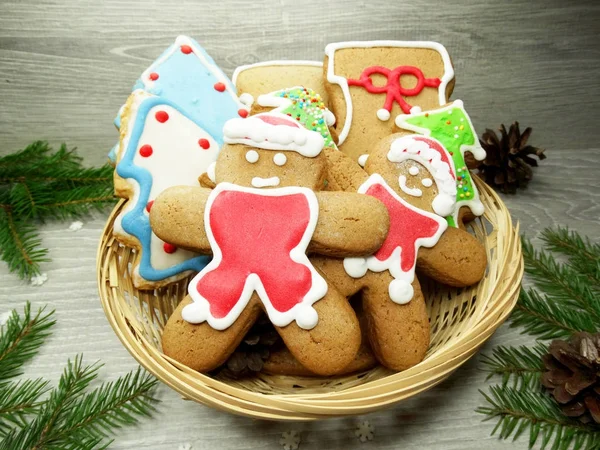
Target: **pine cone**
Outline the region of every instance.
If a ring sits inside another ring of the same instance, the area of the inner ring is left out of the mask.
[[[595,422],[600,425],[600,333],[593,334],[585,332],[573,334],[569,341],[555,340],[550,344],[548,354],[543,356],[543,360],[546,370],[542,376],[542,383],[544,387],[548,388],[566,416],[576,417],[584,423]]]
[[[525,188],[534,175],[531,167],[537,167],[538,162],[529,155],[535,155],[541,160],[545,159],[544,150],[527,144],[532,131],[530,126],[521,134],[518,122],[514,122],[507,131],[503,124],[499,129],[501,134],[499,139],[495,132],[489,129],[484,132],[480,142],[487,154],[486,158],[477,166],[479,173],[488,184],[499,187],[505,193],[516,193],[517,188]]]
[[[247,334],[242,342],[222,367],[216,370],[215,374],[225,374],[232,378],[242,378],[253,374],[262,370],[264,363],[269,357],[271,348],[280,343],[280,337],[267,317],[263,314],[253,326]]]

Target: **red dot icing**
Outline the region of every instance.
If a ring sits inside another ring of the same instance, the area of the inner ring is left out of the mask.
[[[155,117],[158,122],[162,123],[166,122],[169,118],[169,116],[167,112],[162,110],[157,112],[156,111]]]
[[[179,48],[181,48],[182,53],[187,54],[193,53],[192,52],[192,48],[188,45],[183,45]]]
[[[149,76],[150,80],[154,81],[158,79],[159,78],[159,74],[155,72],[151,72]]]
[[[248,111],[245,109],[239,109],[238,112],[239,116],[243,117],[241,118],[246,118],[248,115]]]
[[[206,150],[209,149],[210,145],[210,143],[207,139],[201,138],[203,139],[199,139],[198,143],[202,149]]]
[[[153,151],[153,149],[151,145],[145,144],[139,150],[139,154],[143,157],[148,157],[152,155]]]
[[[220,82],[218,82],[214,84],[214,89],[220,92],[224,92],[226,88],[225,84]]]
[[[150,211],[154,202],[154,200],[147,202],[146,208],[147,212],[151,212]]]
[[[169,254],[170,254],[174,253],[177,249],[178,248],[174,245],[169,243],[164,243],[163,246],[164,251]]]

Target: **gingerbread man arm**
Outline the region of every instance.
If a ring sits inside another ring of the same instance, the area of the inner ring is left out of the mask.
[[[328,191],[338,191],[357,192],[359,187],[366,181],[369,176],[358,164],[345,154],[338,150],[331,148],[325,148],[323,151],[326,157],[327,163],[327,171]]]
[[[348,256],[358,256],[373,253],[379,248],[386,238],[389,228],[389,216],[386,208],[380,201],[374,198],[360,194],[347,192],[317,192],[316,194],[319,204],[319,216],[315,231],[308,251],[324,255],[341,257]]]
[[[175,186],[164,191],[155,200],[150,211],[150,221],[153,232],[161,239],[179,247],[206,254],[211,254],[211,248],[205,231],[204,220],[204,210],[211,190],[206,188],[183,186]]]

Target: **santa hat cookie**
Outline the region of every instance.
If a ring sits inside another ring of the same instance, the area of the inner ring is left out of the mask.
[[[225,143],[242,144],[267,150],[294,151],[306,157],[315,157],[320,154],[324,146],[325,141],[319,132],[308,130],[289,116],[273,111],[266,113],[259,114],[243,119],[235,118],[226,122],[223,130]]]
[[[416,135],[410,135],[399,138],[393,141],[387,156],[388,160],[397,163],[407,160],[413,160],[425,166],[432,176],[438,189],[438,194],[432,202],[432,207],[435,213],[444,217],[450,215],[453,211],[455,206],[457,190],[456,185],[456,178],[454,166],[452,158],[448,152],[439,141],[432,138]]]

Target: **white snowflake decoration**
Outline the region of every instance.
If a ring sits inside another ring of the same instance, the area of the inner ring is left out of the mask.
[[[279,443],[283,446],[284,450],[298,450],[300,442],[300,437],[299,432],[295,430],[283,432]]]
[[[374,427],[369,421],[365,420],[365,421],[360,422],[355,430],[355,435],[361,442],[365,442],[373,440],[374,434]]]
[[[76,221],[70,224],[69,229],[71,231],[77,231],[81,229],[83,225],[83,222],[79,221]]]
[[[178,450],[192,450],[192,445],[189,443],[179,444]]]
[[[5,325],[8,320],[12,314],[12,313],[13,312],[9,311],[1,314],[0,315],[0,326],[1,326]]]
[[[46,273],[42,273],[42,274],[35,276],[34,275],[31,279],[31,285],[34,286],[40,286],[44,284],[47,281],[48,277]]]

